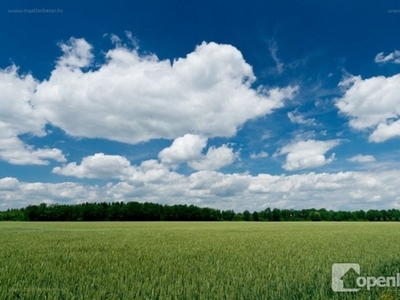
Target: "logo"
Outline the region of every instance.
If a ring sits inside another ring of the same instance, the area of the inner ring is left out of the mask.
[[[349,271],[353,270],[353,272],[356,272],[359,276],[360,272],[360,265],[356,263],[336,263],[332,265],[332,290],[335,292],[356,292],[360,289],[358,288],[346,288],[344,284],[344,278]]]
[[[373,287],[400,287],[400,273],[397,273],[396,276],[387,276],[389,277],[381,276],[377,277],[373,276],[369,276],[365,277],[360,275],[360,265],[356,263],[334,263],[332,266],[332,290],[335,292],[356,292],[365,287],[369,291]]]

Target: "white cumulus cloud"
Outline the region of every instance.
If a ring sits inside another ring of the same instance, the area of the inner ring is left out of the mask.
[[[339,145],[340,141],[338,140],[319,141],[315,140],[308,140],[306,141],[300,141],[289,144],[283,147],[279,152],[280,155],[287,154],[285,163],[282,167],[286,170],[291,171],[314,168],[320,167],[330,163],[334,160],[334,153],[328,158],[325,157],[325,154],[333,148]]]
[[[49,164],[49,160],[54,160],[60,162],[65,162],[66,159],[61,150],[54,148],[49,148],[35,149],[34,147],[24,144],[17,136],[10,127],[0,121],[0,159],[5,161],[11,164],[20,165],[45,165]]]
[[[190,132],[205,139],[220,136],[229,137],[235,135],[238,128],[249,120],[263,116],[284,105],[284,101],[293,98],[299,87],[269,88],[262,86],[254,87],[255,77],[252,68],[244,59],[240,51],[231,45],[204,42],[185,57],[169,60],[159,60],[156,55],[140,54],[137,47],[133,50],[120,42],[115,42],[115,47],[105,53],[105,62],[94,66],[93,47],[83,38],[71,38],[67,42],[58,44],[64,54],[57,61],[54,69],[46,80],[38,81],[30,74],[19,74],[17,66],[0,69],[0,159],[13,164],[48,164],[50,159],[65,163],[64,154],[58,149],[36,149],[21,140],[20,136],[26,134],[38,137],[42,137],[48,134],[45,130],[46,123],[58,127],[71,136],[87,138],[101,138],[134,144],[158,138],[176,139]],[[195,168],[218,168],[228,163],[233,156],[225,148],[209,150],[205,157],[201,157],[202,162],[194,163]],[[211,156],[222,161],[213,165],[207,158]],[[132,40],[132,36],[128,34],[128,38]]]
[[[117,155],[106,155],[102,153],[96,153],[95,155],[91,156],[84,157],[80,165],[74,162],[68,164],[61,167],[57,167],[53,168],[53,173],[68,176],[72,176],[80,178],[123,178],[130,173],[131,165],[129,161],[125,158],[121,156]]]
[[[226,145],[219,147],[210,147],[206,153],[202,155],[202,150],[206,145],[207,139],[194,135],[186,134],[185,136],[177,138],[170,147],[163,149],[159,154],[159,161],[154,159],[141,162],[140,166],[131,165],[130,161],[124,157],[119,155],[107,155],[102,153],[98,153],[83,158],[80,164],[73,162],[53,168],[52,172],[56,174],[67,176],[73,176],[79,178],[91,178],[110,179],[114,178],[139,183],[153,181],[168,180],[169,177],[181,177],[178,173],[170,170],[170,167],[176,168],[179,164],[187,163],[193,170],[217,170],[225,166],[232,164],[239,155]]]
[[[209,148],[206,154],[202,154],[202,150],[207,146],[207,138],[201,137],[197,135],[189,134],[184,135],[184,136],[176,138],[173,142],[171,146],[164,149],[159,153],[158,157],[162,163],[176,167],[180,164],[187,163],[193,170],[217,170],[225,166],[232,164],[237,157],[237,154],[233,152],[233,150],[226,145],[222,145],[221,147],[215,147],[213,146]]]
[[[367,79],[363,79],[359,76],[353,76],[343,80],[339,85],[345,89],[344,95],[336,101],[336,105],[342,113],[350,117],[350,126],[355,129],[360,130],[372,129],[373,131],[369,138],[369,142],[383,142],[389,139],[400,136],[400,128],[399,124],[400,110],[400,73],[391,77],[378,76]]]
[[[33,164],[34,165],[44,165],[49,163],[49,160],[55,160],[59,162],[64,162],[65,158],[60,149],[37,149],[24,143],[19,137],[19,135],[28,134],[41,137],[45,135],[44,126],[46,122],[42,115],[40,110],[32,102],[37,83],[31,75],[22,75],[18,74],[18,69],[14,66],[4,69],[0,69],[0,159],[12,164],[25,165]]]
[[[174,139],[190,132],[206,137],[227,136],[235,135],[237,128],[249,120],[271,113],[274,109],[282,107],[285,99],[291,99],[297,91],[297,87],[274,88],[270,89],[260,86],[254,90],[252,86],[256,79],[250,65],[246,63],[240,51],[231,45],[212,43],[203,43],[185,57],[172,60],[159,60],[156,55],[140,55],[137,50],[118,45],[106,53],[106,62],[95,70],[86,70],[81,68],[88,66],[93,57],[92,48],[84,39],[71,39],[68,43],[60,45],[64,53],[50,77],[39,84],[34,96],[34,104],[39,107],[42,114],[50,123],[61,128],[72,136],[94,138],[102,138],[130,143],[137,143],[157,138]]]
[[[60,43],[59,45],[64,54],[58,61],[58,67],[64,67],[73,69],[74,68],[78,68],[87,67],[90,63],[93,58],[93,54],[91,53],[92,47],[90,44],[83,39],[70,38],[67,43]]]
[[[398,180],[400,173],[398,168],[381,171],[325,173],[313,173],[286,175],[278,175],[260,174],[255,176],[245,173],[224,174],[216,171],[200,171],[187,175],[180,175],[165,168],[155,160],[145,162],[137,168],[136,177],[132,180],[128,178],[116,183],[107,183],[103,185],[89,185],[67,182],[60,183],[22,182],[13,177],[0,178],[0,209],[4,210],[11,207],[21,207],[42,202],[71,204],[75,203],[104,201],[108,202],[121,201],[129,201],[152,202],[166,204],[191,204],[226,209],[258,211],[270,207],[301,209],[307,207],[348,210],[377,208],[381,209],[394,208],[400,209],[400,192],[398,188]]]
[[[203,149],[207,143],[207,138],[196,135],[190,134],[185,134],[184,136],[176,138],[173,142],[171,146],[164,149],[158,155],[161,161],[166,164],[177,165],[188,162],[188,161],[197,160],[201,158],[201,153]]]
[[[188,165],[195,170],[218,170],[225,166],[231,165],[237,157],[237,153],[234,153],[233,150],[226,145],[222,145],[221,147],[210,147],[205,155],[203,155],[197,160],[188,161]]]
[[[400,120],[398,120],[393,122],[391,121],[386,122],[388,123],[380,123],[376,128],[369,138],[369,141],[379,143],[379,142],[383,142],[391,138],[399,137],[400,135]]]
[[[177,173],[170,171],[168,167],[160,163],[156,160],[150,160],[144,161],[138,166],[131,165],[130,161],[125,158],[125,157],[117,155],[106,155],[102,153],[96,153],[96,154],[89,156],[83,158],[80,164],[72,162],[60,167],[53,168],[52,172],[56,174],[67,176],[71,176],[81,178],[118,179],[141,185],[146,182],[162,182],[168,180],[172,177],[177,177],[182,176]]]

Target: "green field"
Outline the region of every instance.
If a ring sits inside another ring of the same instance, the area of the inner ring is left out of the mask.
[[[397,287],[372,287],[368,292],[365,287],[356,293],[338,293],[331,290],[331,267],[333,263],[360,263],[362,276],[395,276],[400,270],[400,223],[369,223],[365,222],[339,223],[298,222],[286,223],[248,222],[184,223],[171,222],[143,223],[52,223],[0,222],[0,299],[203,299],[398,299],[399,294]]]

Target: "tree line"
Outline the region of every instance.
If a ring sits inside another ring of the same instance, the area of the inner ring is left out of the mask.
[[[164,205],[152,203],[126,202],[117,202],[109,203],[104,202],[100,203],[87,203],[71,205],[48,204],[32,205],[18,209],[10,209],[0,212],[0,221],[400,221],[400,210],[392,209],[388,210],[348,211],[335,211],[323,209],[304,209],[300,210],[271,208],[267,208],[264,210],[251,212],[247,210],[237,213],[232,210],[222,210],[205,207],[199,207],[192,205]]]

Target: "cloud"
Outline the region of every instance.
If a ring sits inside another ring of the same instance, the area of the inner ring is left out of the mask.
[[[30,183],[26,182],[20,182],[18,179],[10,177],[0,178],[0,211],[4,208],[10,208],[25,207],[29,205],[44,203],[52,204],[53,203],[66,204],[90,202],[94,202],[99,200],[99,197],[106,194],[103,189],[96,186],[87,186],[75,183],[68,182],[58,183],[50,183],[34,182]]]
[[[238,154],[233,152],[233,150],[226,145],[222,145],[221,147],[210,147],[207,152],[207,153],[197,160],[189,161],[188,164],[192,169],[197,170],[218,170],[224,167],[232,164],[236,158],[237,158]]]
[[[50,160],[54,160],[58,162],[66,162],[66,159],[61,150],[54,148],[33,149],[34,147],[26,145],[18,138],[10,132],[10,129],[0,122],[0,159],[7,162],[11,164],[20,165],[48,165]]]
[[[67,43],[60,43],[59,46],[63,52],[63,56],[59,59],[58,63],[58,67],[63,68],[68,68],[72,70],[89,66],[93,58],[93,54],[91,52],[92,46],[83,39],[70,38]]]
[[[315,120],[316,119],[306,119],[301,115],[296,112],[298,111],[293,111],[295,112],[289,112],[287,115],[291,122],[291,123],[295,124],[308,125],[316,125]]]
[[[266,151],[262,151],[260,152],[256,154],[257,153],[252,153],[250,156],[251,159],[255,159],[264,158],[268,157],[268,153],[264,152]]]
[[[52,172],[56,174],[67,176],[72,176],[80,178],[117,178],[124,179],[131,171],[132,166],[129,161],[125,158],[121,156],[115,155],[106,155],[102,153],[96,153],[95,155],[91,156],[84,157],[80,165],[78,165],[74,162],[68,164],[61,167],[55,167]]]
[[[298,88],[289,86],[284,88],[252,87],[256,79],[250,65],[246,63],[240,51],[233,46],[213,43],[203,43],[185,57],[171,61],[158,59],[156,55],[140,55],[137,50],[118,45],[105,54],[106,62],[95,70],[84,71],[82,67],[88,66],[93,57],[91,53],[92,47],[84,39],[71,39],[67,44],[60,44],[64,54],[59,60],[49,79],[40,83],[34,96],[34,104],[40,108],[43,115],[50,123],[63,129],[71,136],[93,138],[101,138],[134,144],[158,138],[174,139],[189,132],[206,137],[222,136],[227,137],[235,135],[237,128],[247,121],[270,113],[274,110],[283,106],[285,99],[293,98]]]
[[[66,204],[102,201],[110,202],[119,201],[129,201],[152,202],[166,204],[177,204],[182,203],[226,209],[258,211],[270,207],[275,207],[288,209],[317,208],[353,210],[357,209],[386,208],[400,208],[400,192],[398,188],[399,169],[383,170],[364,172],[312,173],[287,175],[278,175],[260,174],[255,176],[245,173],[224,174],[216,171],[200,171],[184,176],[167,169],[153,160],[144,163],[138,168],[134,180],[129,179],[114,183],[93,186],[69,182],[58,183],[28,182],[20,182],[16,178],[8,177],[0,179],[0,209],[20,207],[43,202]]]
[[[6,177],[1,179],[0,180],[0,190],[3,191],[11,191],[18,187],[19,181],[15,178],[10,177]]]
[[[369,140],[369,141],[379,143],[379,142],[383,142],[391,138],[399,137],[400,135],[400,120],[399,120],[392,122],[393,121],[389,121],[385,124],[386,123],[380,123],[376,128],[374,132],[370,135]]]
[[[270,53],[271,57],[274,61],[276,65],[276,71],[279,75],[283,73],[284,69],[284,65],[279,59],[277,55],[278,47],[276,43],[273,43],[269,48]]]
[[[285,146],[279,151],[279,155],[287,154],[285,163],[282,167],[287,171],[291,171],[314,168],[320,167],[330,163],[334,160],[335,155],[334,153],[328,158],[325,157],[325,154],[341,142],[338,140],[320,141],[312,140],[308,140],[306,141],[299,141]]]
[[[117,155],[106,155],[102,153],[96,153],[96,154],[89,156],[83,158],[80,164],[73,162],[60,167],[53,168],[52,172],[55,174],[80,178],[116,179],[128,182],[134,184],[142,185],[149,182],[158,183],[167,181],[171,178],[182,176],[177,173],[171,172],[168,166],[161,164],[156,160],[150,160],[144,161],[138,166],[133,166],[125,157]]]
[[[395,50],[395,51],[385,56],[383,52],[378,53],[375,58],[375,63],[383,64],[390,63],[400,64],[400,52],[399,50]]]
[[[233,150],[226,145],[222,145],[221,147],[210,147],[206,154],[202,154],[202,150],[207,146],[207,138],[201,137],[197,135],[187,134],[174,140],[171,146],[164,149],[159,153],[158,157],[163,164],[169,165],[175,168],[180,164],[187,163],[193,170],[217,170],[225,166],[232,164],[237,157],[237,154],[233,152]]]
[[[183,176],[179,174],[174,171],[171,171],[168,167],[153,159],[154,160],[149,160],[142,162],[140,166],[136,168],[132,175],[128,179],[128,181],[133,182],[140,185],[142,183],[149,183],[153,184],[162,183],[167,183],[171,181],[176,181],[182,178]],[[179,189],[177,192],[179,193]]]
[[[2,123],[7,126],[10,130],[16,134],[32,133],[38,136],[42,136],[45,134],[43,129],[45,122],[39,110],[33,105],[32,100],[33,96],[38,83],[30,74],[18,74],[18,69],[15,65],[5,69],[0,69],[0,119]]]
[[[359,155],[354,156],[348,159],[347,160],[351,162],[366,163],[371,162],[375,162],[376,160],[374,156],[370,155],[363,155],[359,154]]]
[[[196,135],[190,134],[185,134],[184,136],[176,138],[173,142],[171,146],[164,149],[160,152],[158,156],[163,163],[173,165],[177,165],[191,161],[200,159],[202,155],[201,153],[203,149],[207,143],[207,138]]]
[[[382,142],[400,135],[400,127],[398,124],[400,113],[400,77],[400,73],[391,77],[378,76],[363,80],[360,76],[352,76],[341,81],[340,85],[345,91],[343,96],[335,101],[339,111],[350,118],[349,126],[357,130],[373,129],[373,133],[369,136],[369,142]]]
[[[36,149],[21,140],[19,136],[27,134],[38,137],[47,135],[45,128],[46,124],[57,126],[71,136],[91,138],[101,138],[134,144],[158,138],[176,139],[189,132],[205,138],[221,136],[226,137],[234,136],[238,128],[243,125],[246,121],[266,115],[283,106],[286,99],[292,99],[297,91],[297,87],[272,88],[268,90],[265,86],[252,87],[256,79],[250,65],[246,63],[241,53],[234,46],[212,43],[203,43],[185,57],[172,60],[159,60],[156,55],[140,55],[131,34],[127,33],[128,38],[135,45],[135,49],[130,49],[114,36],[115,47],[105,54],[106,62],[90,69],[94,60],[93,47],[84,39],[72,38],[59,45],[64,54],[57,59],[56,66],[47,79],[40,82],[30,74],[19,74],[16,65],[0,70],[0,159],[13,164],[48,164],[50,159],[65,163],[65,157],[61,150],[54,148]],[[218,168],[228,163],[234,155],[225,148],[211,149],[201,161],[191,164],[196,168]],[[212,164],[209,157],[221,159],[219,163]]]
[[[17,134],[12,131],[11,126],[0,121],[0,159],[7,162],[11,164],[22,165],[46,165],[49,163],[49,159],[58,161],[59,162],[65,162],[66,160],[61,150],[54,148],[34,149],[34,147],[24,144],[17,136]]]
[[[170,172],[169,167],[176,168],[179,164],[187,163],[193,170],[217,170],[225,166],[232,164],[237,157],[237,153],[225,145],[218,147],[210,147],[205,155],[201,153],[202,149],[206,146],[207,139],[194,135],[186,134],[185,136],[177,138],[170,147],[163,149],[159,154],[160,161],[154,160],[143,161],[140,166],[133,166],[127,158],[117,155],[106,155],[103,153],[98,153],[83,158],[80,164],[72,162],[62,166],[54,167],[52,171],[55,174],[80,178],[119,179],[134,182],[143,182],[159,180],[164,176],[179,176],[178,173]]]
[[[24,143],[18,136],[28,134],[41,137],[45,135],[44,126],[46,122],[42,116],[40,111],[32,102],[37,83],[31,75],[19,75],[17,67],[13,66],[6,69],[0,69],[0,159],[12,164],[25,165],[33,164],[34,165],[44,165],[49,163],[48,159],[64,162],[65,158],[60,149],[35,149],[31,146]]]

